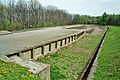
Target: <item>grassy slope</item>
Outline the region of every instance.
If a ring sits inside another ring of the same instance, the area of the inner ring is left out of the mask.
[[[46,63],[51,65],[51,71],[50,69],[51,75],[51,80],[77,80],[78,76],[83,70],[90,59],[97,45],[100,40],[102,35],[96,36],[90,35],[86,35],[78,41],[73,44],[72,45],[71,47],[64,49],[63,49],[58,53],[51,54],[44,57],[45,58],[40,58],[36,61]]]
[[[97,69],[95,73],[95,77],[94,80],[120,80],[120,69],[119,71],[120,67],[120,25],[119,27],[115,26],[109,26],[110,28],[108,32],[104,43],[101,50],[98,60],[98,64]]]
[[[32,75],[29,71],[28,73],[28,68],[21,67],[21,66],[15,63],[8,63],[4,61],[1,61],[0,59],[0,80],[39,80],[41,79],[37,76]]]

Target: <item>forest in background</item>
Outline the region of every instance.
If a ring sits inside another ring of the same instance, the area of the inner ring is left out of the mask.
[[[120,25],[120,15],[111,14],[107,14],[105,11],[104,14],[101,16],[93,17],[85,15],[75,15],[73,19],[73,24],[92,24],[105,25]]]
[[[68,13],[66,10],[61,10],[54,6],[51,6],[43,7],[39,1],[37,0],[32,0],[28,1],[22,0],[9,0],[9,2],[7,2],[7,4],[2,3],[2,1],[0,1],[0,30],[7,30],[11,31],[27,29],[32,28],[39,28],[43,27],[60,26],[64,25],[81,24],[90,24],[107,25],[120,25],[120,15],[111,14],[107,14],[106,12],[101,16],[96,17],[92,16],[85,15],[73,14]]]

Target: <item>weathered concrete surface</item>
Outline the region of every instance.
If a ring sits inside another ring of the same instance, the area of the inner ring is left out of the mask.
[[[4,55],[0,55],[0,60],[3,60],[9,62],[9,58],[8,57]]]
[[[21,58],[17,56],[13,56],[9,58],[10,62],[14,62],[19,64],[25,67],[31,68],[29,70],[29,71],[35,74],[40,76],[41,79],[46,80],[50,80],[50,65],[48,64],[38,63],[38,62],[26,60]]]
[[[15,33],[8,35],[0,36],[0,54],[7,55],[19,52],[22,50],[32,47],[36,46],[37,45],[42,45],[42,44],[47,42],[50,41],[62,38],[62,37],[66,37],[66,36],[74,34],[79,32],[82,30],[71,29],[67,29],[63,27],[56,27],[54,28],[48,28],[39,30],[35,30],[22,32]],[[80,25],[75,25],[78,26]],[[72,27],[74,27],[73,25]]]
[[[6,31],[0,31],[0,36],[5,35],[12,34],[12,32]]]
[[[42,47],[38,47],[38,48],[33,49],[33,54],[34,52],[33,57],[35,59],[36,59],[41,56],[42,56],[41,52],[42,54]]]
[[[28,51],[19,53],[19,56],[24,59],[31,60],[31,50]]]

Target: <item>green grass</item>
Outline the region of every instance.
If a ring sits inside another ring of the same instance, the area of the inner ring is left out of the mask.
[[[97,68],[95,72],[95,76],[94,80],[120,80],[120,69],[119,71],[120,67],[120,26],[109,26],[110,29],[109,30],[106,36],[105,41],[100,52],[98,59],[98,64]]]
[[[0,80],[40,80],[40,77],[36,76],[29,72],[28,73],[28,68],[23,67],[15,63],[10,63],[0,60]]]
[[[102,34],[98,36],[90,35],[86,35],[83,37],[78,41],[72,44],[73,45],[65,49],[60,50],[59,52],[47,55],[45,57],[41,58],[40,58],[37,60],[36,61],[44,63],[50,64],[50,71],[51,75],[50,73],[51,80],[77,80],[77,79],[80,74],[84,69],[85,67],[88,63],[88,62],[92,56],[93,54],[93,52],[98,44],[102,36]]]

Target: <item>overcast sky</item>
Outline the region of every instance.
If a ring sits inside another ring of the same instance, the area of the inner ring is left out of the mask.
[[[99,16],[103,14],[105,12],[109,13],[110,14],[120,14],[120,0],[38,0],[43,6],[52,5],[53,5],[59,8],[59,9],[63,9],[68,11],[69,13],[76,14],[88,15],[95,16]]]

